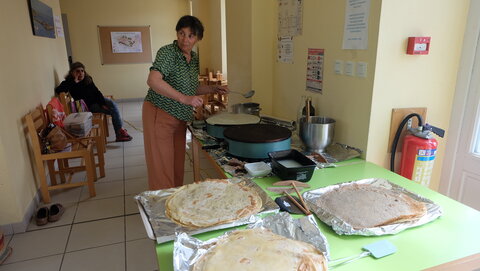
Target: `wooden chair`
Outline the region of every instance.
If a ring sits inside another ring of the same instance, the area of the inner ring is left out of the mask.
[[[101,128],[101,133],[103,136],[105,144],[107,144],[107,139],[109,135],[108,123],[106,114],[100,113],[93,113],[93,117],[92,124],[98,126],[100,130]],[[63,105],[66,115],[69,115],[71,112],[70,103],[72,99],[69,93],[63,92],[62,92],[58,95],[59,97],[60,103]]]
[[[44,203],[50,203],[51,199],[49,191],[59,189],[82,186],[87,185],[91,198],[96,195],[94,183],[96,180],[96,172],[93,149],[93,142],[91,139],[71,140],[67,141],[72,145],[69,151],[66,150],[61,152],[46,154],[42,154],[42,147],[39,135],[42,130],[46,128],[47,124],[46,118],[41,104],[25,116],[25,120],[32,150],[34,156],[35,162],[39,177],[41,194]],[[81,171],[86,171],[87,181],[71,183],[71,179],[65,182],[65,174],[68,173],[72,174]],[[69,159],[74,159],[79,158],[84,160],[84,165],[70,167],[67,163]],[[47,162],[50,178],[50,184],[48,184],[45,171],[44,162]],[[57,184],[56,175],[59,174],[62,181],[60,184]],[[55,170],[54,164],[58,160],[58,170]]]
[[[94,148],[94,154],[97,158],[98,162],[95,162],[95,166],[99,168],[100,178],[105,177],[105,163],[104,154],[106,150],[105,138],[103,134],[103,130],[100,126],[97,128],[92,128],[88,135],[80,139],[93,139],[95,144],[96,148]],[[49,103],[46,107],[47,117],[47,123],[52,123],[53,108]],[[66,166],[68,166],[68,161],[65,160]],[[64,132],[68,134],[68,132],[64,130]]]

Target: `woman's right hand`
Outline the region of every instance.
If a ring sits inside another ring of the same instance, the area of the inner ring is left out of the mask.
[[[203,99],[199,96],[187,96],[185,95],[181,102],[187,105],[194,106],[192,107],[197,107],[203,105]]]

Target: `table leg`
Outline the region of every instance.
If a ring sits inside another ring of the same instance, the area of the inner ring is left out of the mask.
[[[200,148],[201,148],[200,144],[196,138],[192,135],[192,160],[193,168],[194,182],[199,182],[201,181],[200,170],[199,149]]]

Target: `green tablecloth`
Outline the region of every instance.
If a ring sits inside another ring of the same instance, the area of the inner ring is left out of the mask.
[[[374,164],[358,159],[342,162],[347,165],[353,161],[358,161],[362,163],[333,168],[316,170],[309,183],[313,189],[343,182],[369,178],[383,178],[406,188],[415,193],[430,199],[443,208],[443,216],[432,222],[419,227],[408,229],[395,235],[388,235],[376,237],[368,236],[352,236],[338,235],[328,226],[322,222],[318,221],[321,230],[327,238],[330,248],[331,259],[335,259],[358,254],[362,251],[362,247],[367,244],[386,239],[393,243],[397,248],[397,253],[380,259],[367,257],[334,269],[339,271],[346,270],[421,270],[480,252],[480,212],[400,176]],[[173,242],[166,243],[157,245],[156,250],[161,271],[173,270]],[[276,177],[254,179],[263,188],[268,187],[274,182],[280,180]],[[224,233],[226,229],[196,235],[198,239],[206,240]],[[266,191],[274,198],[279,195]]]

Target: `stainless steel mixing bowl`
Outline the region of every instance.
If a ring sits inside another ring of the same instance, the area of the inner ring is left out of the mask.
[[[322,152],[328,146],[332,143],[334,135],[335,120],[331,118],[319,116],[311,116],[309,122],[305,122],[305,116],[300,119],[299,131],[299,135],[302,141],[305,145],[309,151]]]

